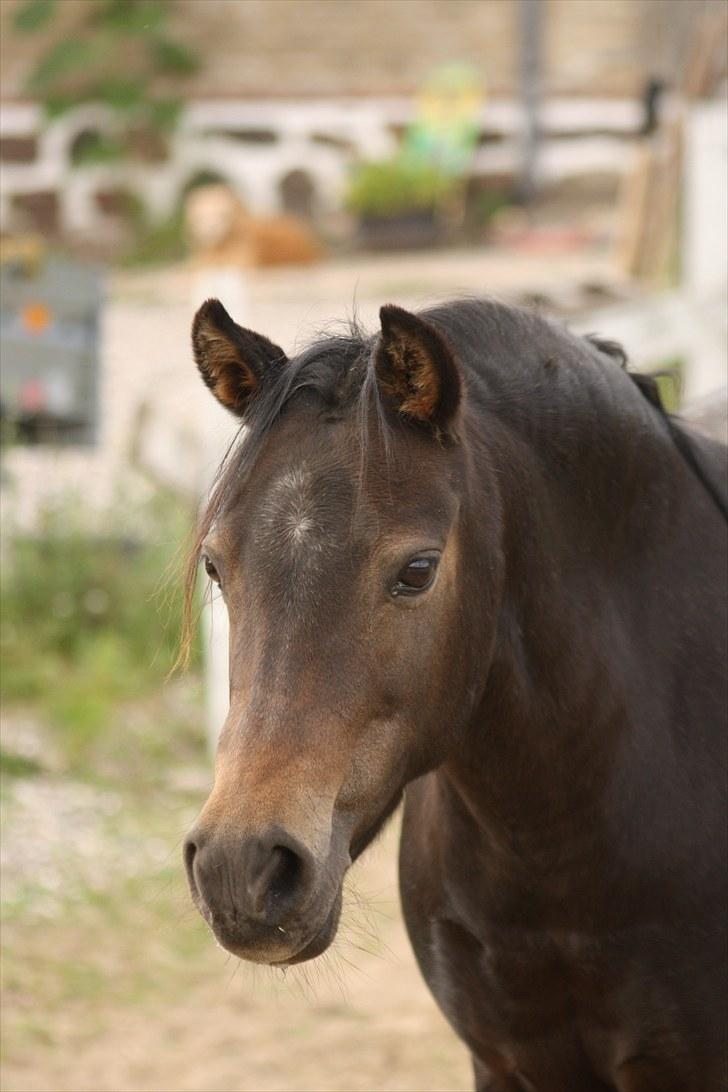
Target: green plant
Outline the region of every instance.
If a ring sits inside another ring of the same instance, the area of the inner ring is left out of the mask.
[[[388,160],[363,162],[354,168],[350,180],[346,200],[347,208],[361,216],[392,217],[410,212],[434,211],[452,190],[453,182],[438,168],[421,160],[404,155]]]
[[[110,515],[102,534],[91,529],[82,509],[69,503],[47,513],[40,534],[6,533],[4,577],[0,601],[2,619],[0,650],[3,661],[0,694],[4,702],[29,702],[39,705],[52,723],[70,760],[88,750],[108,723],[118,701],[135,698],[159,687],[176,661],[182,623],[181,582],[170,576],[170,568],[185,533],[189,514],[166,498],[156,497],[153,508],[134,513],[136,532],[129,534],[130,514],[125,512],[125,522]]]
[[[473,219],[478,226],[482,227],[490,224],[494,217],[503,209],[508,208],[511,203],[509,194],[503,189],[488,189],[477,193],[472,200],[473,207]]]
[[[170,215],[159,221],[151,221],[143,210],[135,214],[132,222],[134,228],[132,242],[123,259],[124,265],[135,266],[143,266],[168,263],[182,260],[187,255],[187,246],[185,236],[184,211],[179,207]]]
[[[113,134],[89,134],[76,151],[76,163],[143,158],[151,147],[157,155],[177,123],[182,105],[176,86],[199,69],[198,55],[169,34],[168,24],[175,5],[173,0],[88,0],[76,6],[73,19],[58,19],[65,6],[55,0],[25,0],[14,12],[13,24],[15,32],[22,35],[45,34],[48,42],[27,79],[27,91],[42,102],[49,119],[87,102],[104,104],[114,117]]]
[[[39,762],[32,758],[6,751],[0,748],[0,775],[7,777],[18,777],[27,778],[36,775],[41,772],[42,768]]]

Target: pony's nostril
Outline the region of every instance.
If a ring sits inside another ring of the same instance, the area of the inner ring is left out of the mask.
[[[250,836],[241,840],[211,835],[205,828],[195,827],[184,841],[183,856],[192,898],[204,916],[245,923],[246,927],[277,926],[285,917],[303,906],[312,889],[316,875],[315,860],[307,847],[279,827],[271,828],[261,836]]]
[[[264,842],[258,842],[249,858],[247,885],[253,913],[257,916],[266,918],[273,922],[281,914],[301,895],[305,886],[304,879],[305,866],[301,857],[289,847],[277,844],[268,849]]]
[[[183,852],[184,861],[189,885],[194,895],[198,893],[198,889],[194,873],[194,861],[197,851],[197,846],[195,842],[192,838],[188,838],[185,842]]]
[[[283,846],[274,846],[273,855],[276,859],[276,863],[269,887],[269,895],[272,900],[283,901],[296,890],[302,877],[303,863],[300,857],[292,850]]]

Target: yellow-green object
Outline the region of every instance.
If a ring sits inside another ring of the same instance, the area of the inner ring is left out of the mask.
[[[476,69],[465,63],[449,63],[436,69],[419,96],[416,118],[405,137],[405,153],[417,159],[430,163],[448,175],[457,177],[467,170],[477,143],[479,131],[479,120],[485,99],[484,82]]]

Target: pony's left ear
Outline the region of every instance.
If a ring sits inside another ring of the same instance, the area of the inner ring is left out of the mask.
[[[455,432],[455,421],[461,398],[462,379],[453,352],[443,335],[424,319],[394,305],[387,305],[380,308],[381,338],[375,355],[375,367],[378,386],[385,402],[404,417],[416,423],[432,427],[440,435]]]
[[[243,328],[234,322],[218,299],[209,299],[197,310],[192,327],[192,342],[194,358],[203,380],[220,403],[241,418],[265,379],[266,374],[277,370],[287,362],[286,353],[262,335]]]

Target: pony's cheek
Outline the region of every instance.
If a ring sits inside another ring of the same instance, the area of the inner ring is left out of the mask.
[[[362,731],[350,755],[342,782],[336,798],[336,811],[357,817],[374,812],[385,806],[394,789],[398,788],[405,770],[406,756],[410,734],[402,721],[397,717],[372,720]]]

